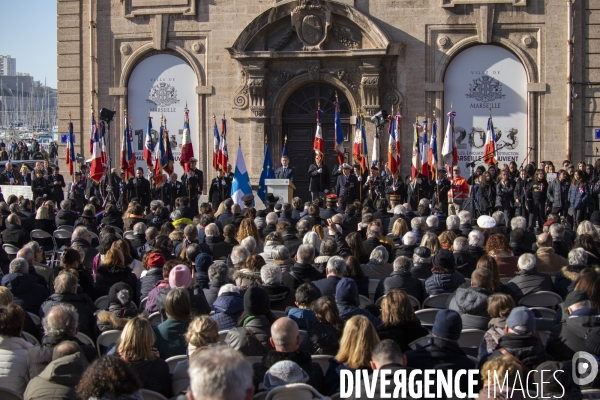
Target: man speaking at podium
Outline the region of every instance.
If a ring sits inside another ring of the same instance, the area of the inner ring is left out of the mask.
[[[281,166],[277,169],[275,173],[276,179],[288,179],[293,182],[294,176],[294,172],[293,168],[289,167],[289,160],[288,156],[282,156],[281,159]]]

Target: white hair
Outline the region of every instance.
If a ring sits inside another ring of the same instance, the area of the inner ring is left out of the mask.
[[[142,222],[137,222],[133,227],[133,233],[136,234],[144,234],[147,228],[146,224],[145,224]]]
[[[406,212],[406,208],[402,205],[396,205],[393,210],[393,214],[398,215],[407,213]]]
[[[438,227],[439,223],[439,221],[438,217],[434,215],[431,215],[427,217],[426,222],[427,226],[431,228],[435,228]]]
[[[422,225],[423,225],[423,221],[421,217],[416,217],[411,220],[411,229],[416,230],[420,230]]]
[[[345,261],[342,257],[338,256],[334,256],[328,259],[326,270],[327,269],[328,274],[329,273],[335,275],[342,275],[346,272],[346,268],[347,266]]]
[[[252,389],[252,384],[253,372],[251,364],[247,360],[242,353],[228,346],[212,346],[190,358],[188,372],[190,379],[190,388],[195,400],[207,400],[211,399],[234,400],[245,398],[248,391]]]
[[[404,245],[411,246],[416,244],[416,236],[415,234],[411,232],[407,232],[402,238],[402,241]]]
[[[461,224],[467,224],[471,223],[471,215],[469,211],[463,210],[458,213],[458,215]]]
[[[372,251],[370,255],[370,260],[376,260],[379,264],[387,262],[387,261],[389,257],[389,253],[384,246],[376,246]]]
[[[451,215],[447,217],[446,222],[447,230],[458,229],[460,225],[460,219],[458,216],[454,215]]]
[[[282,271],[280,267],[274,264],[270,263],[263,266],[260,271],[261,279],[264,284],[271,285],[283,282],[282,281]]]
[[[550,226],[549,231],[549,232],[552,237],[553,241],[559,241],[563,239],[564,237],[565,231],[565,227],[559,223],[555,223]]]
[[[29,265],[27,261],[23,258],[17,257],[10,262],[9,267],[9,272],[12,274],[16,273],[27,274],[29,269]]]
[[[83,239],[84,239],[85,235],[89,232],[87,228],[85,226],[81,226],[76,227],[73,232],[71,238],[72,240]]]
[[[497,225],[501,225],[505,221],[504,212],[502,211],[497,211],[492,214],[492,218],[495,220]]]
[[[241,245],[236,245],[232,250],[231,257],[230,255],[231,261],[234,265],[243,263],[248,258],[251,253],[250,252],[247,248]]]
[[[586,252],[583,248],[575,248],[568,253],[568,261],[569,265],[587,265],[588,255]]]
[[[412,266],[409,258],[404,256],[399,256],[394,260],[393,265],[393,270],[396,271],[406,271],[406,272],[410,271],[411,267]]]
[[[520,216],[515,216],[517,217],[512,218],[510,223],[511,227],[512,230],[519,229],[526,231],[527,227],[527,221],[524,217]]]
[[[274,212],[269,212],[266,216],[266,223],[269,224],[277,224],[278,218],[277,214]]]
[[[308,244],[312,245],[315,249],[320,249],[321,244],[321,240],[318,236],[316,232],[310,231],[304,235],[303,240],[303,244]]]
[[[468,252],[468,246],[469,244],[467,238],[463,237],[457,237],[453,242],[453,251],[456,253],[464,253]]]
[[[238,293],[239,295],[239,288],[234,285],[230,283],[229,283],[220,287],[218,292],[218,296],[220,296],[225,293]]]
[[[209,223],[205,228],[205,235],[213,237],[214,236],[219,236],[220,234],[218,226],[214,223]]]
[[[528,253],[524,253],[519,257],[518,262],[518,266],[519,270],[531,270],[535,268],[536,262],[536,256],[533,254]]]
[[[477,247],[483,247],[485,243],[485,237],[483,233],[478,230],[474,230],[469,233],[468,238],[468,242],[470,246]]]
[[[419,205],[423,205],[428,206],[430,205],[430,200],[426,198],[422,198],[421,200],[420,198]]]
[[[252,236],[248,236],[241,241],[240,244],[250,252],[250,254],[254,253],[256,251],[257,245],[256,241]]]

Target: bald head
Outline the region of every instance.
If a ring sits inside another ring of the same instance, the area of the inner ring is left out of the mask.
[[[300,342],[299,329],[297,323],[289,318],[285,317],[276,320],[271,327],[271,335],[270,342],[277,352],[289,352],[296,351],[299,347]]]
[[[77,342],[71,341],[63,341],[55,346],[52,355],[52,361],[69,355],[75,354],[83,351]]]
[[[538,248],[543,247],[552,247],[553,242],[552,237],[549,233],[543,233],[538,236],[537,240],[537,244]]]

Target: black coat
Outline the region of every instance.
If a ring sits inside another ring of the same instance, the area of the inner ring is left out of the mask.
[[[390,245],[386,243],[380,242],[379,239],[375,238],[374,236],[363,241],[363,245],[365,249],[366,254],[370,255],[373,250],[374,249],[378,246],[382,246],[387,250],[389,255],[387,263],[388,262],[389,263],[393,262],[394,258],[394,252]]]
[[[30,233],[19,225],[15,225],[7,224],[7,228],[2,231],[2,240],[3,244],[10,244],[15,246],[21,248],[30,241]]]
[[[116,227],[122,230],[123,230],[124,225],[121,212],[116,212],[108,214],[105,213],[101,221],[101,225],[106,226],[111,226]]]
[[[326,165],[322,164],[320,167],[313,163],[309,167],[308,171],[309,179],[309,192],[323,192],[330,189],[330,182],[329,169]],[[321,167],[322,171],[320,174],[317,172]]]
[[[163,267],[154,267],[148,269],[146,275],[140,279],[141,284],[140,287],[140,293],[139,298],[140,300],[148,296],[150,292],[155,286],[158,281],[163,279]]]
[[[34,222],[33,227],[34,229],[38,229],[46,232],[52,235],[56,229],[56,225],[54,220],[52,219],[35,219]],[[47,239],[50,241],[50,247],[51,249],[53,245],[51,239]],[[38,242],[40,245],[45,247],[45,244],[39,243],[39,239],[38,238]]]
[[[300,239],[296,236],[292,234],[288,234],[283,236],[284,242],[285,247],[289,250],[290,257],[292,258],[296,256],[299,247],[302,243],[302,240]]]
[[[56,215],[55,218],[55,222],[57,226],[65,225],[74,226],[74,225],[78,218],[78,215],[74,212],[70,210],[59,210]]]
[[[382,324],[377,327],[377,332],[380,340],[390,339],[397,343],[400,346],[403,353],[411,350],[409,345],[414,341],[429,334],[428,330],[421,326],[421,322],[417,319],[414,321],[406,321],[405,323],[397,325],[386,325]]]
[[[291,280],[283,283],[288,287],[292,287],[294,291],[303,283],[308,283],[319,280],[325,278],[325,276],[317,270],[310,264],[301,264],[297,262],[290,268],[290,272],[289,276]]]
[[[91,363],[98,356],[97,349],[93,346],[84,344],[75,337],[66,334],[59,336],[43,336],[40,346],[36,346],[27,350],[27,363],[29,371],[29,378],[32,379],[40,374],[52,360],[52,354],[55,346],[64,341],[73,341],[79,344],[87,360]]]
[[[325,321],[321,322],[310,322],[309,320],[306,334],[302,340],[299,349],[314,355],[336,355],[339,349],[339,342],[341,338],[341,333],[337,331],[333,325]]]
[[[40,311],[40,307],[44,301],[48,296],[48,292],[45,286],[38,284],[36,277],[30,274],[13,273],[4,276],[1,281],[1,285],[4,286],[10,290],[13,296],[13,303],[19,305],[26,311],[38,315]]]
[[[212,282],[208,282],[208,289],[203,289],[207,303],[212,307],[214,303],[218,296],[218,294],[220,287],[227,283]]]
[[[572,318],[567,318],[560,323],[554,326],[546,343],[546,352],[556,361],[570,361],[575,353],[581,351],[586,351],[586,339],[590,330],[596,327],[600,326],[600,322],[597,318],[597,313],[593,312],[594,315],[584,316],[580,316]]]
[[[404,291],[409,295],[415,297],[421,304],[425,296],[424,295],[423,284],[420,279],[413,277],[411,273],[399,270],[393,271],[389,277],[381,279],[376,289],[374,299],[376,300],[383,296],[388,294],[392,289],[400,289]]]
[[[137,278],[136,276],[129,267],[122,268],[115,266],[109,266],[101,265],[98,270],[94,287],[94,294],[93,298],[94,300],[102,296],[108,295],[110,289],[115,283],[122,282],[128,284],[132,289],[134,293],[133,299],[137,299],[139,296],[138,291]]]
[[[79,316],[78,325],[78,331],[83,333],[93,339],[97,338],[96,321],[94,314],[96,312],[97,308],[92,301],[87,295],[83,294],[63,293],[65,294],[53,293],[42,305],[39,314],[41,318],[45,317],[53,306],[60,303],[64,303],[72,305],[76,310]]]
[[[517,271],[516,276],[508,282],[507,286],[510,288],[517,303],[520,299],[529,294],[535,293],[539,291],[553,291],[554,287],[551,277],[547,274],[539,273],[534,269],[532,270],[521,270]]]
[[[49,189],[48,184],[45,178],[44,177],[38,178],[37,177],[32,180],[31,187],[31,189],[33,193],[33,201],[40,197],[48,196],[49,192]]]
[[[233,248],[234,247],[239,244],[237,240],[233,238],[226,238],[221,242],[213,244],[212,249],[212,254],[213,260],[226,260],[231,253]]]
[[[456,272],[460,273],[463,277],[471,279],[471,273],[475,270],[477,263],[477,259],[470,253],[454,253],[455,264],[456,264],[455,268]]]
[[[420,279],[429,279],[432,275],[432,264],[431,260],[424,262],[413,262],[413,266],[410,271],[413,277]]]
[[[550,359],[543,346],[538,338],[530,335],[519,335],[510,333],[506,333],[499,340],[496,350],[491,354],[481,359],[479,363],[481,367],[486,361],[502,357],[505,355],[497,349],[502,348],[518,359],[530,369],[534,369],[540,364]]]
[[[48,176],[49,193],[51,198],[57,203],[57,206],[59,206],[61,201],[64,200],[64,193],[63,189],[67,186],[66,185],[63,175],[59,174],[53,174]]]
[[[341,278],[332,275],[327,277],[327,278],[316,281],[311,282],[311,285],[318,289],[320,293],[319,297],[326,296],[331,296],[335,298],[335,294],[337,285],[341,279]]]
[[[360,192],[359,191],[360,186],[356,176],[352,175],[347,176],[343,175],[338,176],[335,188],[335,192],[338,197],[344,196],[348,204],[351,204],[355,200],[359,199]]]
[[[138,376],[142,384],[142,388],[156,392],[157,392],[168,398],[172,397],[172,380],[168,364],[163,360],[159,358],[147,361],[141,360],[128,363]]]
[[[455,291],[460,286],[465,283],[464,277],[455,271],[450,273],[438,273],[432,274],[432,276],[425,281],[424,285],[427,295],[433,295],[445,293],[451,293]]]

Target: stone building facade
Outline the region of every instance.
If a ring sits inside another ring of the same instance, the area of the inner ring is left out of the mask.
[[[566,158],[594,162],[597,152],[593,134],[600,121],[595,112],[600,66],[600,0],[575,0],[569,9],[565,1],[511,0],[165,0],[58,0],[58,59],[59,129],[66,130],[70,115],[74,123],[77,151],[87,159],[90,113],[104,107],[117,111],[109,143],[114,164],[118,164],[124,111],[132,106],[130,79],[137,66],[157,55],[173,55],[187,64],[195,76],[191,114],[198,125],[191,127],[197,146],[194,151],[207,178],[214,176],[212,165],[214,116],[226,114],[230,162],[234,163],[240,143],[253,185],[257,183],[262,167],[266,140],[277,165],[284,143],[298,174],[299,186],[304,189],[306,169],[312,158],[312,142],[315,126],[316,103],[322,107],[327,160],[331,167],[337,162],[333,142],[333,103],[337,93],[348,156],[351,160],[354,117],[362,111],[367,118],[381,109],[402,113],[401,140],[402,174],[410,174],[414,116],[439,117],[438,147],[440,151],[448,106],[446,72],[453,60],[465,50],[488,44],[509,51],[522,65],[526,77],[522,97],[527,119],[519,137],[533,152],[522,154],[519,163],[528,155],[527,161],[551,160],[558,165]],[[381,132],[381,157],[387,153],[388,132]],[[369,124],[367,142],[371,153],[374,130]],[[574,33],[569,47],[569,12]],[[569,86],[569,69],[576,83]]]

